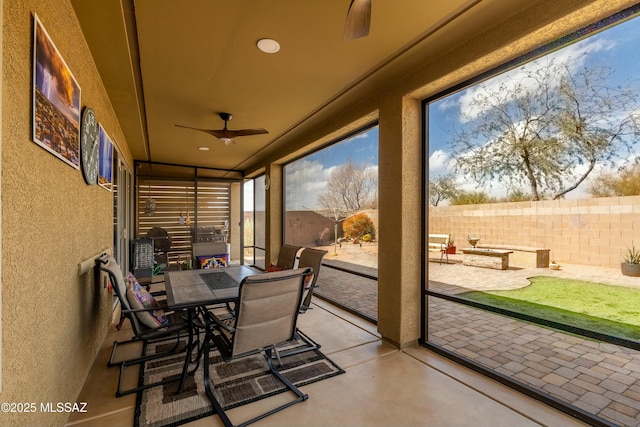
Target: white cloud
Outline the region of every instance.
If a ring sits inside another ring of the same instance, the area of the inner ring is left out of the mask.
[[[365,171],[371,171],[377,178],[378,174],[378,165],[370,165],[365,168]]]
[[[437,102],[438,106],[438,110],[439,109],[443,111],[449,109],[455,108],[456,110],[458,107],[458,100],[454,97],[456,96],[450,96],[448,97],[443,99]]]
[[[453,164],[453,160],[450,156],[450,153],[443,150],[437,150],[433,152],[429,158],[429,175],[433,177],[448,174],[452,169]]]
[[[370,136],[369,135],[367,132],[363,132],[363,133],[358,134],[352,137],[347,140],[348,141],[359,139],[366,139]]]
[[[301,210],[307,208],[318,208],[318,195],[326,189],[327,183],[334,167],[326,168],[318,161],[303,160],[289,164],[286,169],[287,176],[286,197],[286,210]]]

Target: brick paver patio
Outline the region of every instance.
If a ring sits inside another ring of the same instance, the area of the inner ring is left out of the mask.
[[[622,426],[640,426],[640,352],[622,347],[570,335],[514,319],[498,315],[440,299],[429,297],[429,341],[523,383],[543,390],[557,398]]]
[[[320,287],[314,292],[319,296],[338,302],[349,309],[362,314],[371,319],[377,319],[378,289],[378,281],[323,266],[320,271],[317,284]],[[377,269],[358,265],[341,261],[331,260],[327,260],[323,263],[343,268],[347,268],[377,277]]]
[[[429,341],[495,370],[520,382],[540,389],[555,397],[617,425],[640,427],[640,352],[615,345],[570,335],[511,318],[487,312],[433,297],[429,297],[428,313],[429,317]],[[618,270],[585,266],[564,265],[557,272],[543,268],[496,270],[466,266],[456,262],[449,264],[430,262],[428,266],[430,289],[446,293],[457,293],[475,290],[511,289],[528,285],[527,278],[538,275],[550,275],[624,286],[640,287],[640,278],[622,276]],[[320,273],[317,293],[343,302],[373,318],[377,318],[377,282],[337,270],[323,268]],[[367,273],[377,275],[377,269],[365,269]],[[340,261],[329,261],[341,266]]]

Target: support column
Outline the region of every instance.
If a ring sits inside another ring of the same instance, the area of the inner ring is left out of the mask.
[[[267,166],[265,173],[265,182],[269,183],[266,192],[266,240],[267,244],[266,251],[265,267],[268,267],[270,263],[275,263],[281,246],[283,243],[283,234],[284,212],[283,208],[284,190],[282,170],[282,165],[276,164],[271,164]]]
[[[420,336],[421,284],[421,189],[422,175],[421,106],[419,101],[405,97],[390,99],[379,109],[379,222],[378,289],[378,330],[385,340],[400,348],[411,346],[416,344]]]

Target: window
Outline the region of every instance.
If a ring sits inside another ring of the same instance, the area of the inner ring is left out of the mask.
[[[622,255],[631,242],[636,199],[612,186],[624,173],[637,170],[640,148],[636,143],[640,122],[640,82],[636,77],[640,54],[635,46],[640,27],[640,17],[608,27],[611,23],[629,18],[635,7],[564,38],[560,50],[556,42],[425,102],[428,151],[427,233],[424,244],[427,279],[425,284],[424,339],[427,347],[538,397],[590,423],[638,425],[640,412],[627,410],[629,392],[640,384],[629,370],[621,374],[616,366],[628,368],[640,360],[640,315],[622,303],[640,297],[619,272]],[[436,243],[442,233],[453,238],[456,247],[450,255]],[[559,273],[550,269],[564,264],[566,268]]]
[[[266,269],[266,204],[265,175],[257,177],[254,181],[253,202],[254,210],[253,208],[254,232],[253,236],[254,242],[254,265],[260,268]]]
[[[372,288],[371,294],[377,295],[377,245],[378,207],[377,203],[378,127],[374,125],[318,151],[284,165],[285,202],[284,227],[284,241],[289,244],[320,248],[329,252],[324,259],[323,272],[319,277],[320,285],[317,294],[340,304],[373,320],[377,319],[377,299],[364,306],[357,306],[360,302],[343,294],[344,280],[331,280],[332,268],[337,266],[355,273]]]

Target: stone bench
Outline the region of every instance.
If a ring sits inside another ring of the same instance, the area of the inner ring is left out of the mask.
[[[513,252],[510,257],[510,266],[524,268],[548,268],[550,260],[550,249],[529,247],[509,245],[499,244],[490,244],[477,244],[477,248],[487,249],[506,250]]]
[[[462,248],[463,258],[463,265],[504,270],[509,269],[509,255],[513,252],[508,250],[491,249],[483,248]]]

